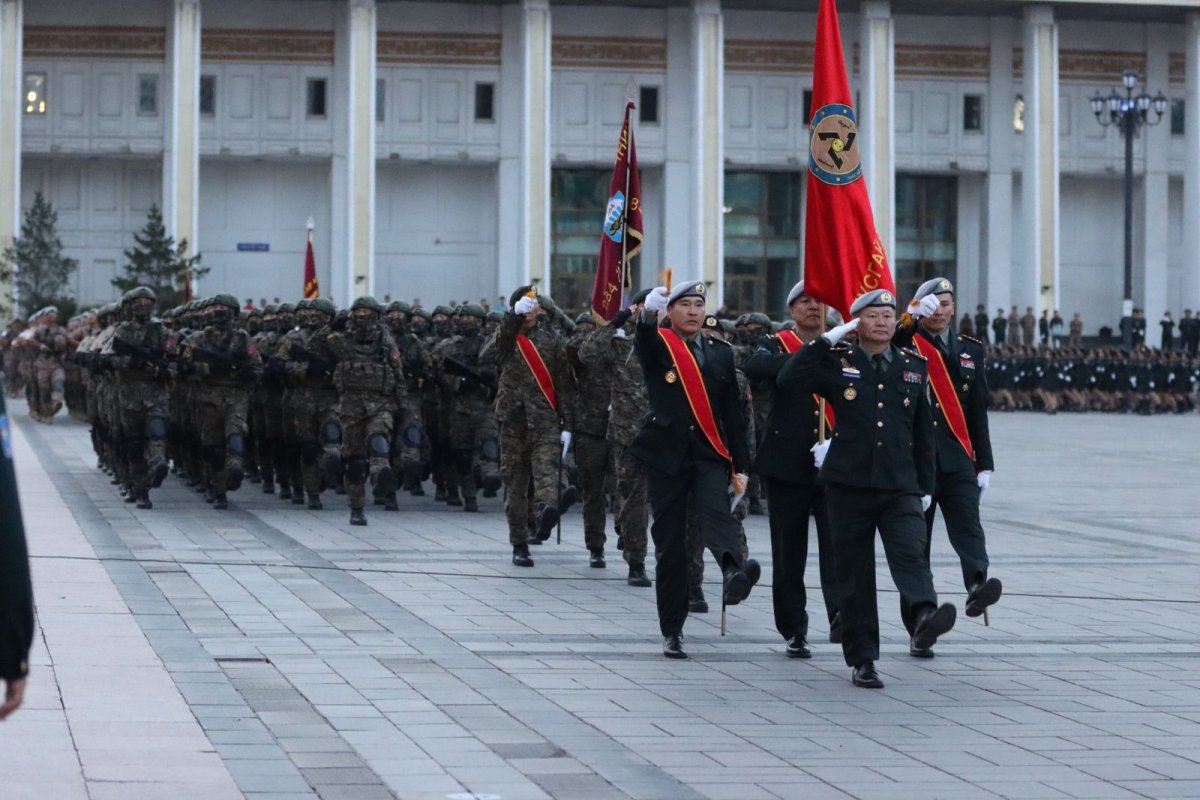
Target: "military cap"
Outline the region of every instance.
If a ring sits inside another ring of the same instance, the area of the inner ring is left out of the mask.
[[[410,304],[402,300],[394,300],[386,307],[386,313],[390,313],[398,311],[406,313],[411,313],[411,308]]]
[[[706,315],[702,324],[702,328],[710,330],[723,331],[720,320],[713,315]]]
[[[919,300],[929,295],[948,293],[953,294],[954,291],[952,282],[943,277],[935,277],[925,282],[919,286],[913,298],[915,300]]]
[[[785,305],[786,307],[790,307],[792,303],[804,293],[804,281],[802,280],[794,285],[788,293]]]
[[[890,290],[886,289],[877,289],[859,296],[852,304],[850,308],[851,315],[855,315],[864,310],[870,307],[890,307],[895,309],[896,305],[896,301],[894,293]]]
[[[630,305],[638,305],[643,304],[653,289],[648,288],[640,291],[633,295],[630,299]]]
[[[151,288],[144,286],[139,286],[124,293],[120,300],[122,305],[129,303],[136,299],[145,298],[156,301],[156,296]]]
[[[309,309],[324,313],[332,317],[337,314],[337,310],[332,301],[326,298],[314,298],[309,301]]]
[[[373,296],[368,295],[361,296],[354,300],[351,306],[351,311],[365,308],[382,315],[384,309],[378,301]]]
[[[766,314],[759,312],[753,312],[746,315],[746,325],[755,324],[761,325],[765,328],[770,328],[772,322]]]
[[[235,312],[241,311],[241,306],[237,298],[230,294],[226,293],[222,293],[211,298],[211,304],[223,305],[228,307]]]
[[[291,303],[286,302],[278,304],[277,313],[282,314],[294,313],[296,310],[296,306]]]
[[[481,320],[485,319],[487,314],[483,307],[477,304],[472,303],[460,304],[455,311],[455,315],[466,315],[475,317]]]
[[[510,309],[513,307],[520,298],[535,292],[533,285],[525,285],[516,289],[510,296],[508,305]]]
[[[448,317],[455,315],[455,309],[445,305],[437,305],[431,314],[435,316],[440,314]]]
[[[679,300],[689,297],[698,297],[705,300],[707,290],[703,281],[695,280],[680,282],[669,294],[667,304],[669,306]]]

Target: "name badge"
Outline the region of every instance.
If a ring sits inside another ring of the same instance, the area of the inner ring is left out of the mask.
[[[842,376],[849,379],[859,379],[861,376],[860,370],[852,367],[850,368],[843,368],[842,372]]]

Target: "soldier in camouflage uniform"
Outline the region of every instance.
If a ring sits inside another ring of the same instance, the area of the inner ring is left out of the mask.
[[[458,308],[453,320],[455,334],[435,347],[430,356],[431,365],[442,392],[439,402],[444,424],[443,440],[449,454],[447,476],[447,492],[460,491],[465,512],[477,512],[477,471],[483,480],[494,486],[499,474],[499,447],[490,395],[495,376],[481,373],[479,359],[483,341],[481,334],[486,313],[480,305],[466,304]]]
[[[265,372],[250,390],[247,442],[245,459],[246,479],[254,485],[262,482],[262,459],[270,459],[265,453],[265,420],[266,384],[269,379]],[[260,354],[266,354],[271,352],[267,339],[270,334],[265,319],[265,308],[255,307],[244,313],[243,318],[245,328],[251,341]]]
[[[393,470],[401,477],[403,488],[415,496],[424,496],[422,482],[430,465],[430,443],[425,429],[421,405],[423,383],[430,379],[425,346],[420,337],[411,331],[410,322],[412,309],[405,301],[394,301],[387,307],[385,318],[401,353],[406,385],[405,402],[396,409],[391,454]],[[393,496],[392,504],[397,503]]]
[[[204,312],[206,326],[183,340],[181,358],[183,368],[200,379],[195,389],[196,417],[199,441],[203,450],[206,478],[207,500],[211,500],[215,509],[227,509],[227,492],[239,489],[243,478],[249,389],[261,367],[261,359],[245,331],[234,326],[240,310],[237,298],[222,293],[213,298]]]
[[[606,479],[609,472],[610,457],[607,433],[610,396],[603,388],[612,386],[609,364],[595,361],[588,363],[582,359],[580,351],[584,343],[595,331],[595,320],[589,311],[576,318],[576,330],[568,340],[567,349],[574,383],[580,390],[574,393],[575,402],[572,441],[583,503],[584,539],[590,555],[589,562],[592,568],[604,568],[606,564],[604,552],[607,502]]]
[[[589,369],[589,375],[596,375],[610,387],[609,392],[598,392],[607,400],[608,410],[606,436],[612,465],[616,475],[616,492],[619,506],[614,527],[619,532],[618,545],[629,567],[627,582],[633,586],[648,587],[652,584],[645,571],[647,540],[646,479],[639,463],[625,452],[639,432],[641,420],[648,408],[644,377],[640,362],[634,354],[634,315],[639,314],[648,291],[641,291],[633,297],[629,309],[621,311],[612,321],[584,338],[578,349],[580,361]],[[591,383],[588,390],[595,391],[597,384]]]
[[[30,366],[31,379],[25,387],[31,416],[37,421],[49,424],[63,405],[65,386],[64,360],[69,350],[67,331],[58,324],[58,310],[53,307],[47,307],[37,312],[32,337],[25,346],[33,356]]]
[[[139,287],[125,293],[121,299],[123,321],[114,326],[114,331],[102,354],[115,371],[115,401],[119,443],[118,456],[128,480],[129,497],[142,509],[152,508],[148,490],[160,487],[168,472],[166,445],[169,416],[166,382],[169,374],[166,359],[166,334],[161,323],[153,318],[157,302],[155,293],[147,287]]]
[[[23,393],[24,385],[18,367],[20,355],[20,350],[15,346],[20,336],[27,328],[27,323],[23,320],[18,318],[11,321],[0,338],[0,371],[4,372],[6,380],[4,389],[8,398],[17,398]]]
[[[360,297],[352,304],[346,331],[330,334],[327,345],[337,362],[333,378],[339,396],[338,411],[343,437],[342,451],[348,500],[351,510],[350,522],[354,525],[367,525],[364,511],[366,482],[369,478],[376,493],[385,496],[395,491],[396,485],[389,458],[392,429],[392,410],[405,397],[405,384],[399,351],[390,333],[383,324],[383,308],[373,297]]]
[[[285,470],[301,469],[301,489],[292,488],[293,502],[306,496],[308,509],[316,510],[323,508],[320,496],[323,486],[333,489],[342,482],[341,448],[344,441],[338,411],[339,394],[333,379],[337,364],[329,345],[330,324],[336,314],[336,309],[330,300],[319,298],[302,300],[295,307],[300,326],[284,333],[274,349],[268,368],[287,384],[285,409],[281,419],[282,438],[290,444]]]
[[[514,565],[526,567],[534,565],[529,552],[530,530],[529,490],[532,483],[535,534],[540,541],[549,537],[561,514],[558,478],[562,445],[570,442],[569,421],[562,417],[570,412],[573,405],[566,352],[562,339],[530,286],[518,288],[509,300],[512,311],[507,313],[494,341],[490,341],[480,357],[485,362],[494,357],[499,373],[495,408],[500,429],[501,455],[500,470],[507,488],[505,507]],[[536,380],[532,364],[543,365],[551,383],[545,388]],[[520,347],[529,344],[534,361],[527,361]]]
[[[742,326],[737,328],[737,343],[735,347],[736,362],[739,370],[743,370],[747,360],[755,351],[760,338],[772,333],[772,323],[765,313],[755,312],[746,315]],[[752,394],[755,428],[759,432],[766,430],[766,421],[769,416],[774,392],[774,386],[772,380],[750,381],[749,387]],[[762,504],[762,481],[758,475],[752,474],[746,493],[749,514],[761,516],[764,512]]]

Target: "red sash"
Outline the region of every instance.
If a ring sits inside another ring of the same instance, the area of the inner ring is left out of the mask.
[[[524,334],[517,334],[516,341],[519,350],[544,396],[552,409],[557,411],[555,390],[552,378],[540,354],[533,343]]]
[[[804,345],[803,341],[795,332],[785,329],[778,332],[778,337],[785,350],[790,354],[796,353]],[[814,393],[813,398],[819,407],[824,406],[826,424],[829,429],[833,428],[835,420],[834,411],[830,403],[822,402],[820,397]]]
[[[665,344],[695,419],[706,438],[716,452],[732,465],[732,458],[721,437],[715,420],[700,369],[691,351],[683,340],[670,329],[661,328],[657,331]]]
[[[964,448],[973,463],[975,458],[963,409],[941,351],[924,336],[918,334],[912,337],[917,351],[926,358],[931,385],[944,417],[955,437]]]

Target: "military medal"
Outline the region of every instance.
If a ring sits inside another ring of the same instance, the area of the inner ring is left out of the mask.
[[[664,377],[667,383],[672,384],[677,381],[678,377],[675,371],[672,369],[666,372]]]
[[[857,393],[854,387],[849,387],[844,390],[843,395],[846,400],[853,400],[857,397]]]
[[[903,401],[903,406],[907,408],[908,407],[909,407],[911,403],[909,398],[905,397]]]

